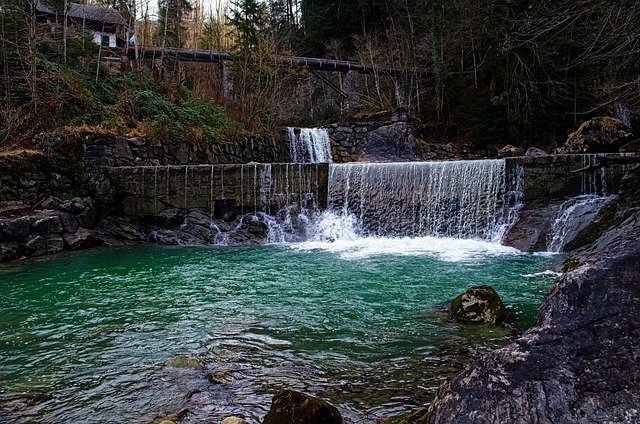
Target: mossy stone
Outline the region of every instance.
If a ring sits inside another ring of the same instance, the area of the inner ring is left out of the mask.
[[[464,293],[452,300],[451,307],[451,314],[457,320],[463,322],[489,323],[495,325],[503,323],[508,320],[508,314],[504,305],[496,291],[488,285],[472,286]]]
[[[204,366],[198,358],[188,355],[178,355],[168,360],[165,364],[168,366],[175,368],[185,368],[197,370],[203,370]]]
[[[420,408],[416,410],[405,414],[404,414],[388,418],[383,420],[381,424],[421,424],[427,422],[428,414],[427,415],[428,409],[426,408]]]
[[[273,399],[271,408],[264,419],[263,424],[342,424],[342,418],[339,412],[336,408],[325,401],[320,399],[297,391],[289,390],[283,390],[276,394]]]

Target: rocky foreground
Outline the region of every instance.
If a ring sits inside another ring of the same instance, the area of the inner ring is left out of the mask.
[[[598,423],[602,422],[633,423],[640,422],[640,304],[640,171],[636,165],[623,182],[615,216],[610,228],[593,243],[571,254],[564,264],[566,273],[556,281],[543,300],[535,325],[514,343],[495,351],[456,374],[446,383],[440,387],[428,413],[428,423]]]

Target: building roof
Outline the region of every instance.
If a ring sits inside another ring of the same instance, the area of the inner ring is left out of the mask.
[[[91,20],[111,24],[127,26],[127,22],[118,11],[110,7],[105,7],[93,5],[85,5],[77,3],[68,3],[67,16],[73,18]],[[36,5],[36,10],[39,12],[49,14],[56,14],[55,8],[41,0],[37,0]]]

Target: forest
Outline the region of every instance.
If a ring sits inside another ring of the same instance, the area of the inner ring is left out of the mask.
[[[37,132],[61,128],[113,132],[124,135],[195,139],[215,142],[269,130],[281,125],[313,125],[404,106],[425,128],[425,137],[481,148],[508,144],[551,148],[565,140],[568,134],[592,116],[615,116],[632,129],[640,125],[640,3],[636,0],[264,0],[231,0],[224,2],[193,0],[76,0],[80,4],[105,6],[119,11],[124,21],[118,30],[118,47],[112,48],[93,43],[84,19],[69,19],[71,0],[0,0],[0,44],[2,64],[0,126],[0,147],[23,145]],[[274,66],[275,56],[301,56],[354,61],[381,69],[398,70],[394,77],[372,74],[362,82],[357,104],[347,110],[331,104],[311,114],[304,110],[306,71]],[[145,46],[213,50],[233,53],[234,98],[220,95],[220,73],[212,71],[217,64],[178,64],[170,60],[154,61],[138,59],[107,66],[110,57],[122,57]],[[410,87],[399,101],[398,87]]]

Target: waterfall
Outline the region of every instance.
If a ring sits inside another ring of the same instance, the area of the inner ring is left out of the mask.
[[[555,253],[563,252],[566,242],[573,239],[579,231],[595,218],[600,210],[609,199],[609,197],[586,194],[571,198],[563,202],[560,206],[558,214],[556,219],[552,225],[549,238],[547,245],[547,251]]]
[[[301,128],[298,137],[294,128],[289,127],[288,130],[292,162],[297,163],[332,163],[332,158],[330,140],[326,129],[318,128]]]
[[[329,188],[329,208],[335,217],[355,227],[357,232],[363,236],[403,237],[408,236],[441,236],[499,241],[514,214],[510,212],[521,198],[521,194],[505,192],[505,160],[482,160],[477,161],[380,163],[355,163],[330,165]],[[336,237],[336,226],[325,223],[320,224],[334,232],[328,238]],[[522,187],[522,183],[513,185]]]
[[[318,165],[288,164],[253,164],[241,165],[241,195],[252,194],[253,203],[252,210],[254,217],[258,217],[268,226],[267,242],[284,242],[297,241],[303,239],[305,229],[309,221],[319,213],[319,196],[320,190],[318,172]]]

